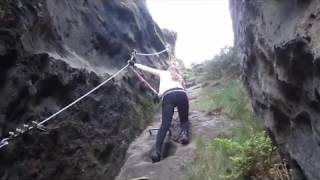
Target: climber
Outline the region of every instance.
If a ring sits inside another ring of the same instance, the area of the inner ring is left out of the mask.
[[[151,151],[151,156],[152,162],[156,162],[160,161],[161,155],[161,148],[166,135],[170,127],[175,107],[177,107],[180,121],[180,125],[181,129],[179,142],[184,145],[189,144],[189,122],[188,118],[189,104],[187,94],[186,94],[184,81],[176,67],[172,65],[166,70],[160,70],[156,69],[140,64],[135,63],[134,61],[130,60],[129,63],[131,66],[156,75],[160,77],[159,96],[162,100],[162,121],[157,137],[156,141],[155,146]]]

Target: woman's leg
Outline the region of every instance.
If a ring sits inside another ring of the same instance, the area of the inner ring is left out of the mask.
[[[174,97],[170,94],[169,94],[165,96],[162,103],[162,121],[161,126],[157,135],[156,146],[156,150],[160,152],[161,150],[162,145],[168,130],[171,124],[172,118],[174,111],[174,105],[172,102]]]
[[[177,97],[178,104],[177,102],[177,104],[179,117],[180,121],[181,129],[186,130],[190,129],[189,128],[189,121],[188,117],[189,113],[189,103],[188,98],[186,94],[187,93],[181,92]]]
[[[180,122],[181,132],[179,140],[181,144],[188,144],[189,142],[190,136],[189,138],[190,132],[189,131],[190,125],[188,117],[189,113],[189,102],[186,93],[182,92],[177,96],[177,99],[178,103],[177,104],[179,116]]]

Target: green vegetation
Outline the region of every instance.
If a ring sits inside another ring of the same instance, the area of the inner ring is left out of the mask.
[[[272,145],[271,139],[267,135],[254,114],[248,97],[238,75],[234,77],[234,74],[238,74],[238,66],[236,73],[233,68],[227,68],[219,71],[223,74],[208,74],[212,79],[219,78],[223,87],[217,90],[209,89],[205,89],[200,97],[191,104],[192,108],[197,110],[209,112],[221,112],[230,118],[236,126],[231,137],[221,137],[213,139],[209,142],[205,142],[200,139],[197,142],[196,158],[192,166],[188,168],[187,179],[194,180],[237,180],[260,179],[281,179],[285,180],[289,179],[285,170],[280,171],[278,167],[284,167],[278,154],[276,147]],[[228,57],[240,57],[232,53],[236,52],[230,48],[227,51],[223,50],[221,55],[215,57],[222,57],[229,62],[221,62],[224,60],[217,59],[213,62],[205,62],[215,68],[218,66],[222,67],[230,64],[239,64],[234,62]],[[217,66],[213,65],[217,62]]]
[[[135,130],[131,132],[133,133],[136,132],[140,132],[145,129],[147,125],[151,123],[153,119],[155,114],[159,111],[159,105],[155,104],[149,99],[139,99],[135,102],[141,105],[133,107],[122,113],[122,117],[130,117],[130,119],[129,120],[125,119],[122,121],[121,126],[119,129],[126,129],[130,127],[131,128]],[[135,137],[135,135],[134,134],[130,134],[130,136]]]
[[[190,79],[192,74],[192,70],[191,69],[186,67],[184,63],[181,59],[176,59],[177,63],[178,63],[179,69],[181,74],[185,80],[188,79]]]
[[[237,128],[234,129],[234,134],[229,138],[216,138],[208,143],[198,140],[198,148],[195,161],[188,171],[188,179],[192,180],[199,179],[227,180],[250,179],[248,176],[256,177],[263,173],[263,177],[272,177],[272,171],[273,167],[276,162],[272,159],[276,154],[276,148],[272,145],[271,141],[259,124],[249,104],[249,100],[240,81],[231,81],[226,87],[219,91],[203,97],[199,101],[194,104],[198,109],[208,111],[219,108],[230,118],[238,123]],[[258,163],[261,167],[255,169]],[[250,173],[254,170],[253,174]],[[200,103],[201,100],[203,104]]]
[[[187,79],[191,79],[190,78],[192,74],[191,73],[191,69],[187,68],[183,68],[179,71],[181,71],[181,74],[185,80]]]
[[[134,123],[133,127],[134,126],[139,126],[137,127],[141,130],[143,130],[146,126],[147,125],[151,123],[153,118],[154,118],[155,113],[159,110],[159,105],[157,105],[149,101],[143,101],[142,104],[141,108],[141,112],[143,112],[138,119],[138,123]]]
[[[217,55],[211,60],[204,62],[205,71],[207,72],[207,77],[211,79],[226,78],[237,78],[240,74],[240,65],[241,59],[239,53],[237,49],[233,47],[226,47],[221,50],[221,51],[219,55]]]
[[[262,177],[266,178],[268,177],[272,179],[273,175],[271,173],[274,162],[270,157],[274,155],[274,149],[269,138],[268,139],[264,133],[256,133],[250,137],[244,138],[242,142],[231,138],[217,138],[208,144],[206,144],[199,140],[198,145],[197,158],[195,162],[188,172],[188,179],[192,180],[199,179],[227,180],[244,179],[254,179],[253,177]],[[251,172],[258,161],[263,162],[263,167],[257,171]],[[264,172],[258,172],[262,170]]]
[[[204,92],[202,96],[196,101],[194,102],[193,107],[193,108],[197,110],[210,112],[211,111],[218,108],[223,107],[225,112],[232,118],[236,118],[239,117],[240,119],[244,119],[248,118],[249,120],[253,120],[252,113],[249,111],[251,111],[251,107],[249,103],[249,100],[240,81],[238,80],[233,80],[222,89],[217,91],[209,92]],[[211,91],[207,89],[206,89],[206,91]],[[244,117],[240,117],[242,116],[246,116],[246,118]]]

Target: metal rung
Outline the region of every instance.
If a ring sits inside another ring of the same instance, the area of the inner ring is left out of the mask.
[[[152,135],[152,131],[158,131],[161,129],[150,128],[152,129],[148,129],[147,132],[149,132],[150,136]],[[170,129],[168,130],[170,137],[172,134],[172,133]]]
[[[149,180],[149,178],[147,177],[140,177],[138,178],[134,178],[130,180]]]
[[[152,134],[152,131],[159,131],[159,129],[153,129],[155,128],[151,129],[148,129],[148,131],[151,137]]]

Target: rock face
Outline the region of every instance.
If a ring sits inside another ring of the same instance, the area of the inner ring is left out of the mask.
[[[146,7],[144,0],[133,1],[129,0],[70,0],[66,1],[54,0],[32,0],[28,1],[12,0],[0,0],[0,138],[7,137],[9,131],[21,126],[25,123],[42,120],[90,90],[126,64],[132,50],[136,49],[140,52],[152,52],[159,51],[165,48],[166,40],[158,26],[154,23]],[[49,132],[34,131],[18,138],[0,151],[0,179],[6,180],[25,179],[67,180],[76,179],[113,179],[122,166],[129,143],[143,130],[152,117],[151,93],[140,84],[130,71],[125,70],[122,74],[85,99],[57,117],[48,124]],[[167,53],[156,57],[140,57],[137,61],[146,64],[159,67],[165,67],[168,63],[161,59],[166,59]]]
[[[189,144],[185,146],[175,142],[168,135],[163,146],[162,160],[157,163],[152,163],[150,157],[150,151],[156,140],[156,135],[157,131],[152,131],[151,135],[146,131],[139,136],[130,146],[127,152],[127,159],[119,174],[115,180],[129,180],[141,177],[146,177],[151,180],[165,180],[169,179],[176,180],[186,180],[187,168],[194,162],[197,145],[196,144],[196,139],[201,137],[202,139],[206,140],[214,138],[220,135],[230,135],[233,124],[225,117],[221,115],[215,116],[209,115],[203,112],[191,111],[189,116],[192,127],[193,136],[194,140]],[[155,122],[146,129],[154,129],[159,128],[161,122]],[[173,121],[173,127],[179,127],[178,116]]]
[[[162,29],[163,35],[165,39],[165,40],[170,46],[170,52],[174,53],[175,52],[175,48],[177,39],[177,33],[167,29]]]
[[[191,130],[191,141],[186,145],[182,145],[177,142],[181,131],[178,113],[177,109],[175,109],[170,129],[163,144],[161,154],[161,161],[152,164],[150,156],[151,152],[154,148],[158,131],[161,124],[161,111],[154,116],[154,122],[147,127],[143,133],[132,142],[128,149],[126,156],[126,160],[115,180],[182,180],[200,178],[199,176],[193,176],[201,171],[194,165],[194,161],[203,157],[202,152],[197,149],[201,149],[217,137],[230,137],[239,126],[238,122],[230,119],[223,111],[223,108],[218,108],[207,110],[201,110],[197,104],[204,98],[208,96],[208,92],[218,92],[222,90],[225,83],[230,82],[230,79],[224,78],[219,79],[209,78],[204,68],[206,64],[199,64],[190,71],[190,75],[186,77],[186,82],[190,85],[186,88],[189,101],[189,118]]]
[[[319,22],[320,18],[320,3],[316,0],[271,0],[265,1],[243,0],[231,0],[230,3],[232,14],[236,45],[241,48],[243,56],[243,78],[255,110],[262,118],[266,127],[270,130],[274,139],[280,147],[285,158],[289,161],[289,165],[292,170],[293,179],[306,179],[315,180],[320,179],[320,123],[319,119],[320,115],[320,48],[319,34],[320,28]]]

